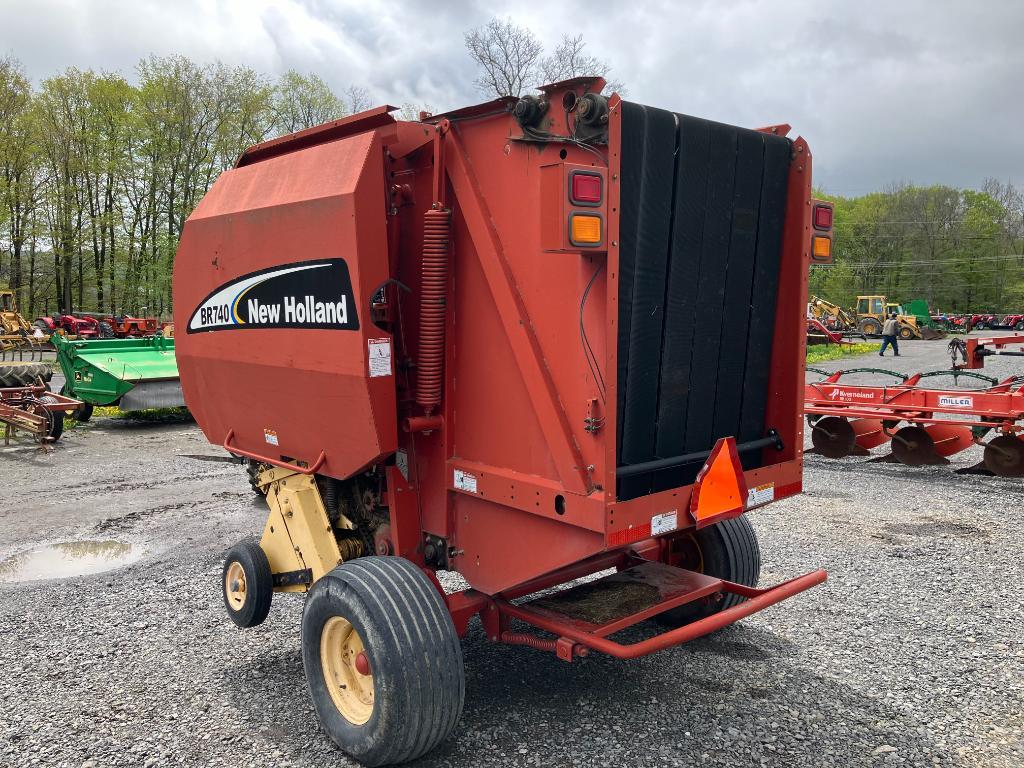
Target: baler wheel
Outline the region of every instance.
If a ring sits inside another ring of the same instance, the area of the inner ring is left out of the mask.
[[[685,545],[680,549],[684,557],[677,563],[670,563],[711,576],[756,588],[759,580],[761,566],[760,551],[755,530],[745,514],[695,531],[678,541]],[[667,626],[678,627],[734,606],[744,599],[739,596],[730,594],[718,602],[688,604],[665,612],[655,617],[658,622]]]
[[[273,590],[273,578],[267,556],[254,540],[248,539],[237,544],[226,553],[222,576],[223,596],[229,617],[237,626],[245,628],[257,626],[265,620],[269,612]]]
[[[1024,476],[1024,439],[1010,435],[1001,435],[991,440],[985,447],[983,463],[987,469],[997,476],[1006,477],[1019,477]]]
[[[302,618],[302,652],[306,679],[320,723],[335,744],[368,767],[406,762],[427,753],[451,734],[460,717],[465,694],[465,676],[460,643],[451,618],[437,589],[417,567],[404,558],[369,556],[346,562],[316,581],[308,595]]]

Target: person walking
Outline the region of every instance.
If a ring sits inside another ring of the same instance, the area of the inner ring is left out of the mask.
[[[887,347],[891,345],[895,356],[900,356],[898,345],[899,323],[896,313],[894,311],[885,322],[882,329],[882,344],[878,355],[883,357]]]

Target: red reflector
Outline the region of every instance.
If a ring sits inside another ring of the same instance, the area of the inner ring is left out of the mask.
[[[600,204],[602,197],[602,179],[600,175],[582,172],[574,172],[571,176],[571,185],[570,194],[572,204],[586,204],[595,205]]]
[[[827,206],[817,205],[814,210],[814,226],[818,229],[830,229],[833,225],[833,209]]]
[[[628,528],[608,533],[607,538],[608,546],[613,547],[622,545],[645,539],[651,537],[651,527],[649,523],[645,523],[641,525],[632,526]]]

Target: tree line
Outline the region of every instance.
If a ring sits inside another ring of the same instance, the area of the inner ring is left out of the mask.
[[[70,68],[33,88],[20,63],[10,56],[0,60],[0,281],[16,291],[24,314],[35,315],[56,309],[166,314],[170,312],[170,275],[177,243],[185,219],[219,173],[232,166],[244,149],[271,136],[306,128],[369,106],[369,95],[358,86],[336,95],[319,76],[290,71],[274,82],[249,68],[199,64],[181,56],[147,58],[137,65],[137,81],[133,83],[120,74]]]
[[[269,138],[314,126],[372,106],[368,90],[354,85],[337,94],[319,76],[291,71],[274,80],[247,67],[197,63],[183,56],[151,57],[139,62],[132,80],[122,74],[69,68],[34,87],[17,58],[0,58],[0,284],[14,289],[23,314],[31,317],[60,310],[169,315],[173,260],[184,221],[218,175],[233,165],[246,148]],[[587,55],[582,37],[566,36],[548,55],[532,31],[507,20],[496,19],[465,34],[466,51],[479,69],[478,89],[488,97],[518,95],[532,86],[580,75],[605,75],[608,64]],[[404,119],[414,119],[431,106],[407,104],[402,109]]]
[[[853,306],[857,295],[885,294],[890,300],[904,303],[914,299],[926,299],[933,310],[945,312],[989,312],[1004,313],[1024,311],[1024,194],[1012,184],[988,179],[979,191],[938,185],[926,187],[898,184],[883,191],[856,197],[818,195],[835,204],[834,266],[811,268],[810,292],[842,306]]]

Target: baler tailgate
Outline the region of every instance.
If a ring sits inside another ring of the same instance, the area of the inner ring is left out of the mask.
[[[517,605],[504,601],[496,601],[501,613],[580,645],[619,658],[637,658],[701,637],[825,581],[826,571],[817,570],[767,589],[754,588],[656,562],[646,561],[597,580],[576,586]],[[609,636],[668,610],[700,600],[722,599],[727,593],[747,598],[741,603],[685,625],[632,644],[624,644],[611,640]]]

